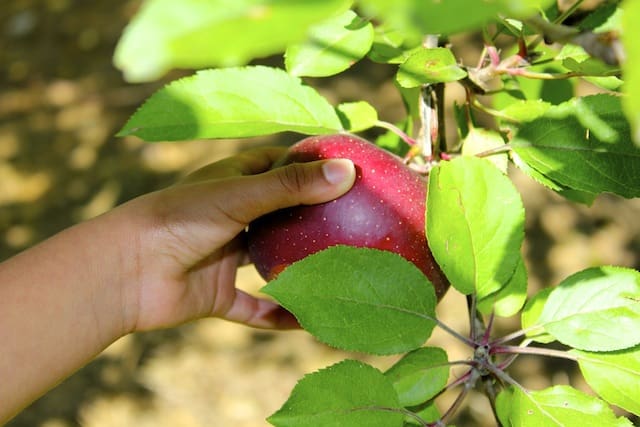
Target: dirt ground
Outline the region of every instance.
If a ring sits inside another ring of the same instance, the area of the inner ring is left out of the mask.
[[[129,86],[110,62],[116,41],[139,2],[131,0],[16,0],[0,5],[0,260],[5,259],[66,227],[99,214],[130,198],[169,185],[186,172],[252,145],[291,142],[291,135],[242,141],[198,141],[176,144],[145,144],[133,138],[117,139],[114,135],[139,104],[165,82],[181,75],[178,71],[155,83]],[[395,358],[373,358],[336,351],[320,344],[303,331],[275,333],[254,330],[210,318],[170,330],[130,335],[118,341],[95,360],[26,409],[7,425],[11,427],[58,427],[157,426],[186,427],[216,426],[253,427],[268,425],[264,419],[285,401],[291,389],[302,375],[349,357],[365,360],[384,370]],[[570,204],[514,171],[514,180],[522,192],[527,214],[527,239],[524,250],[533,289],[555,283],[572,273],[592,265],[615,264],[640,268],[640,201],[603,196],[590,208]],[[391,86],[383,82],[389,73],[371,64],[360,65],[347,77],[326,82],[320,89],[334,101],[367,99],[380,108],[384,119],[393,121],[402,107]],[[554,383],[570,383],[586,389],[573,364],[562,362],[542,363],[536,359],[521,358],[515,366],[515,375],[528,387],[539,388]],[[457,426],[492,426],[489,405],[480,395],[472,394]],[[444,321],[458,331],[466,332],[465,300],[452,291],[438,307]],[[451,360],[469,357],[469,352],[438,330],[429,344],[446,346]],[[250,266],[241,270],[240,286],[255,293],[263,283]],[[504,330],[515,327],[514,319],[507,319],[500,325]]]

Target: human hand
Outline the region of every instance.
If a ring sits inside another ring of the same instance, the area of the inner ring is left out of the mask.
[[[272,163],[286,151],[281,148],[263,148],[237,155],[205,167],[172,187],[139,197],[100,216],[64,230],[0,264],[0,340],[3,344],[0,373],[3,382],[0,388],[0,424],[8,420],[26,405],[93,358],[114,341],[130,332],[170,327],[199,317],[214,316],[262,328],[285,328],[297,326],[294,318],[275,303],[253,297],[235,288],[236,270],[246,259],[242,238],[245,227],[255,218],[272,211],[294,205],[319,203],[338,197],[350,188],[356,176],[351,161],[328,161],[289,165],[271,170]]]
[[[136,199],[116,209],[112,214],[130,216],[127,238],[122,240],[121,257],[124,261],[120,283],[122,288],[123,325],[127,332],[169,327],[197,318],[212,316],[263,328],[289,328],[298,326],[293,316],[274,302],[257,298],[237,289],[235,283],[237,267],[247,262],[242,232],[252,220],[271,211],[299,204],[314,204],[331,200],[345,193],[353,184],[355,177],[354,165],[348,160],[332,160],[289,165],[269,170],[273,162],[286,152],[284,148],[263,148],[242,153],[202,168],[174,186]]]

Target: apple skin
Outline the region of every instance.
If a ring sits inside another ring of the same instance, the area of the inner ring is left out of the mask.
[[[387,250],[399,254],[416,265],[433,282],[439,300],[448,288],[448,282],[435,261],[428,247],[425,235],[425,215],[426,187],[424,179],[405,165],[400,158],[359,137],[347,134],[309,137],[291,146],[282,164],[334,158],[349,158],[356,166],[356,179],[354,185],[346,194],[332,201],[315,205],[301,205],[276,211],[254,220],[248,228],[248,245],[249,257],[262,277],[269,281],[290,264],[316,252],[338,244]]]

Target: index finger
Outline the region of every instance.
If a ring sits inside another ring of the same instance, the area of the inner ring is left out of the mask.
[[[251,149],[213,163],[203,167],[191,173],[184,178],[180,183],[192,183],[235,176],[252,175],[258,174],[269,170],[275,162],[281,158],[287,151],[286,147],[271,146]]]
[[[299,329],[300,325],[295,317],[289,312],[281,306],[272,301],[258,298],[240,290],[236,289],[236,294],[233,303],[225,313],[215,314],[218,317],[231,321],[253,327],[263,329],[278,329],[282,330],[291,329]]]

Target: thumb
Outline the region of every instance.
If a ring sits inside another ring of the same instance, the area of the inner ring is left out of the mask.
[[[226,213],[237,221],[246,224],[263,215],[276,210],[302,204],[316,204],[332,200],[346,193],[352,186],[355,181],[356,173],[353,161],[346,159],[331,159],[304,163],[293,163],[256,175],[245,176],[234,181],[232,185],[227,186],[226,190],[230,192],[225,208]]]
[[[265,179],[264,184],[273,185],[274,197],[277,192],[283,198],[276,202],[280,208],[282,203],[288,206],[303,204],[316,204],[332,200],[346,193],[352,186],[355,180],[355,168],[353,162],[348,159],[331,159],[304,163],[294,163],[274,169],[261,175],[273,182],[269,183]]]

